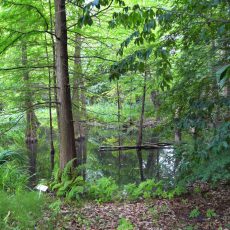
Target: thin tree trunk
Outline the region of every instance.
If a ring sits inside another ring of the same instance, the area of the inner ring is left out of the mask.
[[[150,176],[148,177],[150,178],[154,175],[156,175],[158,170],[157,165],[157,158],[159,154],[159,149],[155,149],[157,148],[150,150],[149,149],[149,153],[147,159],[146,168],[146,172],[145,170],[146,175]],[[159,138],[157,137],[155,137],[150,140],[152,141],[150,142],[155,143],[159,142]]]
[[[160,177],[160,165],[159,163],[160,151],[159,149],[155,149],[154,152],[149,154],[150,156],[148,158],[149,162],[150,161],[152,157],[153,159],[155,168],[154,173],[154,175],[159,181]],[[151,93],[151,99],[154,106],[154,110],[155,110],[157,115],[156,116],[157,124],[160,123],[160,118],[158,114],[157,113],[159,110],[161,104],[160,101],[159,96],[159,92],[157,90],[153,90]],[[154,135],[155,137],[153,138],[153,142],[159,142],[158,132]],[[148,161],[146,167],[148,173]]]
[[[179,107],[177,110],[176,108],[175,117],[175,131],[174,136],[175,144],[178,145],[181,143],[182,137],[181,129],[178,126],[177,122],[179,118],[180,111]],[[174,173],[175,173],[178,167],[181,160],[181,157],[177,155],[175,157],[174,169]]]
[[[88,135],[86,119],[87,116],[86,111],[86,99],[84,91],[85,86],[84,84],[83,77],[82,80],[80,84],[81,88],[81,113],[82,117],[81,121],[81,133],[82,139],[81,137],[82,160],[82,164],[86,164],[87,160],[87,145]],[[82,174],[84,179],[86,179],[86,171],[85,166],[82,170]],[[85,122],[82,121],[84,120]]]
[[[27,124],[26,131],[26,140],[25,140],[28,152],[29,161],[30,181],[30,185],[32,188],[35,184],[36,180],[36,167],[37,147],[37,129],[38,123],[37,118],[35,114],[33,104],[32,93],[30,90],[29,77],[29,73],[26,69],[23,74],[25,85],[27,89],[25,97],[25,107],[27,108],[26,115],[26,120]],[[26,43],[22,42],[22,65],[26,67],[27,65],[27,48]]]
[[[120,94],[120,89],[118,79],[117,81],[117,115],[118,121],[117,119],[118,123],[118,144],[120,147],[122,143],[121,142],[121,128],[120,126],[121,122],[120,124],[121,120],[121,109]],[[119,148],[118,165],[119,163],[119,178],[120,178],[121,162],[121,156],[122,152]]]
[[[77,163],[77,167],[78,166],[82,164],[82,158],[81,139],[81,126],[80,122],[81,118],[81,111],[80,88],[80,84],[82,71],[80,55],[81,55],[81,36],[78,34],[75,35],[75,39],[76,45],[75,43],[74,63],[74,72],[75,70],[74,77],[74,86],[73,95],[72,99],[75,105],[74,109],[73,110],[74,124],[74,128],[76,144]]]
[[[51,174],[52,174],[54,167],[54,159],[55,153],[53,137],[53,125],[52,108],[52,103],[51,86],[52,83],[51,78],[51,72],[49,67],[48,71],[49,85],[49,114],[50,130],[50,160],[51,170]],[[46,55],[48,65],[50,63],[48,51],[48,47],[46,35],[45,34],[46,46]]]
[[[75,132],[76,147],[78,160],[77,163],[78,165],[85,164],[87,160],[87,129],[85,119],[86,121],[86,99],[84,91],[85,89],[84,79],[82,73],[81,52],[82,39],[80,35],[76,33],[75,37],[76,35],[75,41],[76,41],[74,58],[75,70],[74,88],[73,95],[73,99],[75,103],[74,114],[75,126],[74,124]],[[81,174],[85,180],[86,177],[86,170],[82,167]]]
[[[54,95],[55,101],[58,102],[57,84],[56,69],[54,66],[53,73],[53,81],[54,91]],[[53,18],[52,11],[52,7],[51,0],[49,0],[49,10],[50,24],[50,28],[52,33],[54,32]],[[56,58],[55,45],[54,36],[53,34],[50,34],[52,46],[53,63],[53,66],[56,62]],[[58,103],[56,103],[56,112],[57,118],[58,130],[60,130],[60,114],[59,107]]]
[[[71,160],[76,157],[75,140],[74,135],[74,131],[72,111],[71,97],[69,80],[68,65],[67,37],[66,14],[65,4],[65,0],[55,0],[56,24],[55,24],[57,40],[56,38],[56,70],[58,90],[58,97],[60,104],[60,164],[60,168],[63,169],[67,163]]]
[[[181,129],[177,127],[175,129],[174,140],[175,138],[175,144],[178,145],[181,143],[182,137]],[[176,170],[181,160],[181,157],[177,156],[175,156],[175,163],[174,167],[175,167],[174,171]]]
[[[142,101],[142,107],[140,117],[140,124],[138,132],[138,135],[137,146],[141,146],[142,145],[143,131],[143,123],[144,119],[145,105],[146,89],[146,73],[145,71],[144,80],[143,92]],[[137,149],[137,155],[139,163],[140,175],[141,182],[142,180],[143,182],[145,178],[144,177],[143,166],[142,151],[139,147],[139,149]]]
[[[194,153],[197,154],[199,147],[199,143],[198,145],[199,140],[200,132],[199,128],[195,127],[193,129],[193,141],[194,145],[193,143],[194,147]]]
[[[160,155],[158,150],[157,155],[156,159],[157,158],[156,160],[157,162],[156,161],[157,167],[156,177],[159,182],[160,178]]]

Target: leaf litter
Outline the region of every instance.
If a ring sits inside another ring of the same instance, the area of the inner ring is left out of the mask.
[[[193,229],[202,230],[210,230],[214,229],[221,230],[226,230],[230,229],[230,186],[223,186],[214,190],[210,189],[202,193],[192,193],[172,199],[156,199],[140,200],[135,202],[123,201],[125,202],[104,203],[100,204],[93,202],[87,202],[82,207],[78,207],[75,202],[68,203],[63,202],[60,208],[59,214],[52,218],[52,212],[47,211],[43,220],[38,223],[37,229],[46,229],[46,226],[52,226],[52,229],[89,230],[110,230],[117,229],[122,218],[128,220],[132,225],[134,230],[144,229],[145,230],[151,229],[156,230]],[[198,215],[191,218],[190,213],[195,209],[199,210]],[[213,210],[214,216],[207,216],[207,210]]]

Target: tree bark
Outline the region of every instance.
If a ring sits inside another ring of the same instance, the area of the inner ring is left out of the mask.
[[[67,37],[66,15],[65,0],[55,0],[55,14],[56,22],[55,26],[56,32],[56,71],[58,90],[58,98],[60,105],[59,109],[60,115],[60,168],[63,169],[67,163],[71,160],[76,157],[75,141],[74,134],[73,118],[72,113],[71,96],[69,80],[68,65]]]

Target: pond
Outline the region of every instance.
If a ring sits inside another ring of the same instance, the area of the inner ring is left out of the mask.
[[[136,150],[112,151],[99,151],[100,146],[104,145],[111,146],[117,145],[117,131],[99,128],[92,128],[88,131],[87,146],[86,151],[87,149],[86,174],[86,180],[93,180],[104,176],[107,177],[112,177],[120,186],[128,183],[140,183],[140,172],[138,159]],[[173,181],[174,173],[174,156],[173,149],[158,149],[142,150],[143,166],[144,177],[147,179],[154,178],[157,180],[162,180]],[[37,180],[44,178],[51,178],[50,167],[50,161],[48,140],[44,139],[40,143],[38,147],[37,160],[33,160],[33,164],[36,164],[36,170]],[[136,132],[130,133],[132,134],[122,136],[122,145],[130,145],[135,146],[136,138]],[[146,130],[144,136],[144,142],[153,139]],[[58,158],[57,153],[55,158],[57,163],[55,167],[58,167]],[[56,143],[56,150],[58,147],[58,143]],[[110,143],[112,139],[113,143]]]

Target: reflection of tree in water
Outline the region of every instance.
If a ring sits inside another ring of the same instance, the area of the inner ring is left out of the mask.
[[[104,144],[106,139],[116,137],[116,130],[103,130],[97,127],[96,127],[90,129],[89,134],[89,138],[87,148],[87,153],[88,157],[87,162],[87,179],[94,179],[102,176],[114,178],[120,185],[129,183],[140,182],[140,175],[138,159],[136,154],[136,150],[128,150],[122,151],[120,158],[120,168],[119,165],[119,151],[98,151],[99,147],[102,143]],[[148,150],[142,150],[143,162],[144,175],[146,179],[154,178],[157,180],[170,178],[172,176],[173,162],[171,161],[172,157],[172,152],[164,150],[152,149]],[[136,133],[133,133],[125,139],[125,135],[122,135],[124,144],[135,145],[135,141]],[[149,130],[145,130],[144,137],[145,140],[152,140],[148,142],[156,142],[156,138],[148,138],[153,135]],[[134,139],[134,143],[130,142]]]
[[[89,180],[95,179],[104,176],[113,178],[121,185],[131,183],[140,182],[140,175],[138,159],[136,154],[136,150],[130,150],[122,151],[120,162],[121,162],[120,169],[120,176],[119,173],[119,151],[110,152],[112,151],[102,152],[98,151],[100,145],[108,136],[111,137],[113,133],[111,130],[107,131],[96,128],[89,131],[89,137],[87,145],[87,150],[86,179]],[[144,175],[146,179],[156,178],[156,180],[161,179],[171,179],[173,174],[173,155],[171,150],[161,150],[151,149],[149,150],[142,150]],[[30,143],[29,160],[30,168],[30,175],[37,175],[38,178],[50,178],[50,165],[43,163],[49,161],[49,147],[47,144],[50,139],[46,137],[49,130],[43,127],[39,127],[38,137],[39,139],[39,143]],[[135,134],[134,132],[129,138],[129,140],[134,140]],[[35,176],[32,176],[31,183],[35,184]],[[146,132],[144,138],[147,139],[150,133]]]
[[[135,154],[135,150],[131,151],[125,151],[121,154],[120,161],[121,162],[120,169],[120,177],[119,174],[119,160],[118,162],[119,153],[117,152],[99,152],[97,156],[98,156],[98,159],[101,164],[104,177],[105,176],[110,176],[114,178],[118,183],[123,184],[134,182],[135,182],[140,179],[139,178],[139,171],[137,157]]]
[[[118,157],[118,152],[98,152],[97,155],[98,162],[100,165],[103,176],[110,176],[116,180],[120,184],[124,184],[136,182],[140,182],[139,167],[138,161],[135,149],[130,151],[123,151],[121,158],[120,179],[118,175],[119,170]],[[142,152],[143,156],[143,166],[145,178],[148,179],[154,178],[157,180],[166,179],[170,179],[173,174],[173,156],[172,151],[158,150],[146,150]]]

